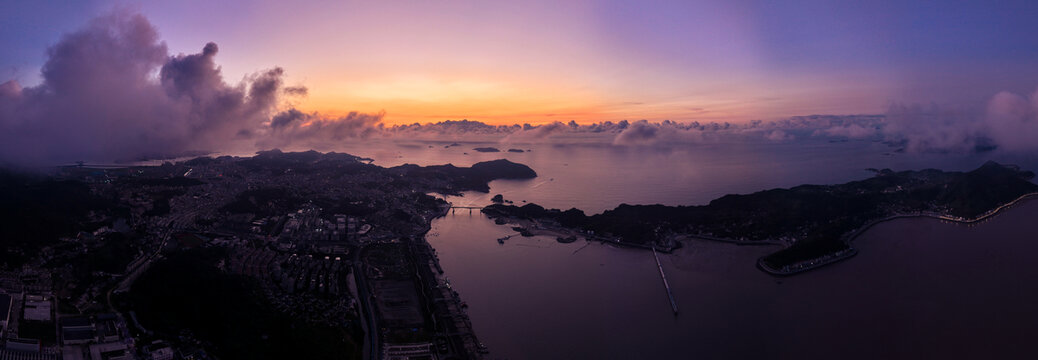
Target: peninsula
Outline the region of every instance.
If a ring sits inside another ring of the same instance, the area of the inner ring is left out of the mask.
[[[482,209],[489,217],[523,220],[558,234],[562,228],[578,232],[591,239],[668,251],[680,245],[679,238],[693,238],[733,242],[740,244],[783,244],[783,249],[759,259],[758,264],[761,269],[774,275],[790,275],[848,258],[856,254],[851,241],[862,230],[878,222],[904,216],[930,216],[952,221],[968,222],[988,217],[1007,205],[1038,191],[1038,186],[1030,181],[1035,173],[1013,166],[989,162],[970,172],[948,172],[932,169],[913,171],[872,170],[876,175],[867,179],[836,185],[803,185],[787,189],[773,189],[745,195],[727,195],[700,206],[629,205],[622,204],[614,209],[590,216],[577,209],[562,210],[544,208],[535,204],[519,205],[493,204]]]

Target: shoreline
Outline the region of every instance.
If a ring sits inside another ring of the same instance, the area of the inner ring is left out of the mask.
[[[463,319],[460,323],[456,321],[441,325],[449,330],[449,325],[455,327],[453,336],[449,331],[447,336],[457,349],[464,349],[464,357],[471,359],[483,359],[485,348],[479,341],[472,323],[465,311],[460,293],[448,286],[446,289],[425,289],[427,292],[433,293],[438,290],[443,297],[457,306],[447,306],[441,309],[445,314],[447,318],[458,318]],[[435,268],[436,272],[427,274],[439,284],[442,281],[447,281],[446,271],[441,267],[439,258],[435,247],[428,241],[427,236],[431,230],[433,221],[440,218],[445,218],[452,207],[448,205],[439,212],[430,214],[427,219],[424,229],[417,238],[421,240],[421,246],[429,250],[426,253],[428,264]],[[459,335],[468,333],[468,336]]]
[[[455,356],[460,359],[481,359],[485,357],[485,348],[479,340],[465,310],[459,293],[450,287],[436,250],[426,237],[432,228],[434,220],[445,217],[451,208],[446,206],[435,212],[422,215],[425,222],[422,228],[410,238],[408,249],[415,271],[412,278],[418,286],[418,294],[426,302],[424,307],[419,309],[434,319],[451,319],[451,321],[434,321],[433,325],[436,337],[442,337],[450,344]],[[388,346],[435,346],[433,341],[418,343],[389,343],[381,339],[372,332],[365,336],[371,336],[365,343],[365,348],[369,348],[364,357],[372,359],[381,358]],[[363,315],[369,327],[379,327],[380,317],[374,310],[377,306],[362,297],[362,307],[368,309],[369,314]],[[362,288],[366,290],[370,285],[363,274],[355,268],[358,292]],[[355,256],[359,256],[363,247],[357,251]],[[368,341],[375,342],[369,346]]]
[[[776,269],[767,265],[763,257],[757,259],[757,268],[773,276],[791,276],[848,259],[856,255],[858,251],[852,247],[852,242],[872,227],[882,223],[898,219],[913,218],[927,218],[963,224],[972,224],[987,220],[1001,213],[1005,210],[1024,201],[1038,197],[1038,192],[1032,192],[1020,196],[1015,199],[988,211],[974,218],[963,218],[942,214],[919,213],[897,214],[870,221],[858,228],[844,235],[844,243],[848,246],[847,250],[787,266],[795,269]]]
[[[668,254],[683,246],[678,238],[672,239],[673,245],[664,247],[636,243],[624,242],[617,238],[612,238],[596,235],[590,235],[582,231],[558,226],[548,226],[540,223],[535,220],[523,219],[507,216],[493,217],[481,210],[481,214],[485,214],[489,219],[504,218],[508,220],[507,224],[497,224],[501,226],[512,225],[517,225],[524,228],[535,236],[561,237],[565,238],[571,236],[582,238],[586,241],[594,241],[618,246],[652,250]]]
[[[859,253],[852,245],[854,240],[869,229],[881,223],[904,218],[929,218],[963,224],[971,224],[987,220],[1024,201],[1038,198],[1038,191],[1021,195],[1014,199],[985,212],[973,218],[964,218],[943,214],[921,212],[895,214],[883,218],[872,220],[842,236],[847,248],[843,250],[793,264],[777,269],[766,264],[764,255],[756,260],[756,266],[759,270],[774,276],[786,277],[812,270],[852,258]],[[567,228],[548,227],[534,220],[505,216],[498,217],[508,219],[510,224],[516,224],[528,229],[532,234],[540,236],[580,236],[586,240],[626,247],[645,249],[654,249],[659,252],[670,253],[683,246],[682,240],[695,240],[721,242],[741,246],[783,246],[785,243],[772,239],[753,241],[740,240],[693,234],[678,234],[672,241],[675,245],[662,248],[650,245],[624,242],[617,238],[610,238],[587,234],[581,231]]]

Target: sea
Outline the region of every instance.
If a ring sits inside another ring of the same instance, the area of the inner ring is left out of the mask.
[[[581,240],[566,245],[546,236],[514,237],[501,244],[495,239],[515,231],[495,224],[477,211],[459,210],[435,220],[426,240],[435,248],[450,283],[464,301],[477,338],[489,348],[488,359],[718,359],[751,358],[791,359],[994,358],[1033,358],[1038,352],[1034,345],[1038,323],[1038,201],[1025,201],[981,224],[965,225],[930,219],[899,219],[875,226],[854,241],[859,254],[854,258],[792,277],[773,277],[755,268],[755,260],[780,248],[773,246],[746,246],[706,241],[686,241],[679,250],[659,257],[680,311],[673,312],[652,252]],[[496,193],[520,205],[529,201],[550,208],[577,208],[591,214],[626,204],[700,205],[724,195],[809,184],[836,184],[874,176],[867,168],[902,170],[933,168],[965,172],[992,160],[1038,171],[1038,156],[994,151],[983,153],[907,153],[875,140],[830,141],[814,138],[791,142],[743,142],[658,146],[617,146],[610,144],[514,144],[384,140],[345,144],[339,151],[370,158],[380,166],[452,164],[459,166],[503,158],[530,166],[539,174],[534,180],[494,180],[488,193],[469,192],[446,199],[459,206],[485,206]],[[478,152],[476,147],[498,147],[502,152]]]

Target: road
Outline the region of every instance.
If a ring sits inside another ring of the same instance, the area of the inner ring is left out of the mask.
[[[109,310],[113,312],[116,312],[111,300],[111,297],[114,291],[126,291],[133,283],[140,274],[149,267],[151,262],[155,260],[160,255],[161,249],[165,247],[174,229],[169,229],[165,234],[157,250],[153,253],[143,262],[135,268],[129,271],[124,275],[122,280],[107,291],[106,300]]]
[[[372,360],[376,360],[380,358],[381,350],[380,352],[379,334],[377,320],[371,301],[371,294],[368,293],[368,286],[366,277],[360,255],[363,251],[363,246],[354,252],[353,269],[357,290],[357,296],[360,301],[362,309],[361,313],[367,326],[367,338],[364,346],[366,354],[365,358]]]

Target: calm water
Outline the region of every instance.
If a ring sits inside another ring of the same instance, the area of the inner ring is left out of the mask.
[[[341,150],[355,155],[373,158],[378,165],[393,166],[408,163],[423,165],[451,163],[458,166],[468,166],[477,162],[504,158],[530,166],[540,174],[538,178],[526,181],[494,181],[491,194],[468,194],[466,198],[454,200],[459,204],[485,205],[493,194],[500,193],[519,204],[524,200],[555,208],[577,207],[589,213],[597,213],[623,203],[680,205],[703,204],[728,193],[746,193],[779,187],[789,187],[807,183],[818,184],[842,183],[871,176],[864,168],[889,168],[897,170],[932,168],[961,171],[974,169],[988,160],[1011,163],[1038,170],[1038,156],[910,154],[891,154],[892,149],[880,143],[865,141],[830,143],[820,138],[793,143],[729,143],[694,145],[670,148],[581,145],[509,145],[490,143],[466,143],[445,149],[443,143],[360,142],[346,145]],[[498,153],[479,153],[471,148],[491,145],[503,151]],[[508,147],[534,150],[522,153],[504,152]]]
[[[651,253],[582,241],[563,245],[548,237],[514,238],[501,246],[495,239],[513,231],[467,210],[436,220],[428,238],[439,254],[444,269],[468,306],[478,337],[491,349],[491,358],[514,359],[605,358],[811,358],[1016,357],[1038,353],[1029,343],[1038,330],[1038,269],[1038,243],[1031,241],[1038,227],[1038,202],[1031,200],[983,224],[971,227],[923,219],[898,220],[876,226],[856,242],[861,254],[851,260],[791,278],[776,279],[755,269],[754,260],[777,248],[696,242],[661,258],[680,308],[680,316],[673,316]],[[743,193],[807,183],[838,183],[870,176],[863,168],[922,169],[971,170],[990,158],[1038,170],[1035,158],[989,155],[887,155],[889,148],[873,142],[828,143],[821,141],[804,144],[718,144],[672,149],[627,148],[606,146],[523,146],[527,153],[477,153],[472,144],[444,149],[442,144],[382,144],[344,150],[373,158],[379,165],[453,163],[460,166],[503,157],[532,166],[541,176],[529,181],[494,181],[490,194],[470,193],[449,199],[457,204],[484,205],[495,192],[520,203],[523,199],[551,207],[575,207],[596,213],[623,203],[701,204],[726,193]]]
[[[876,226],[856,241],[861,253],[853,259],[795,277],[776,279],[754,269],[754,260],[772,249],[707,242],[688,242],[686,247],[661,258],[681,313],[673,317],[651,253],[595,243],[560,244],[547,237],[515,238],[501,245],[493,239],[510,231],[478,215],[455,214],[435,223],[429,238],[454,286],[469,304],[469,312],[479,338],[490,347],[492,358],[527,359],[605,358],[610,359],[689,357],[713,359],[758,357],[781,358],[1008,358],[1038,355],[1038,350],[1031,345],[1038,330],[1038,245],[1033,235],[1038,229],[1038,201],[1029,201],[985,223],[971,227],[924,219],[898,220]]]

